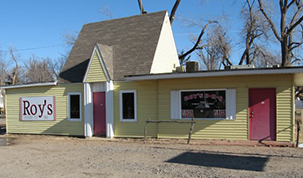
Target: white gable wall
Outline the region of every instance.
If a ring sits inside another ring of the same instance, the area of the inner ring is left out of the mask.
[[[160,35],[158,43],[152,65],[150,73],[168,73],[173,71],[171,70],[175,70],[175,67],[180,66],[178,58],[178,56],[174,39],[169,18],[167,12],[166,14]]]

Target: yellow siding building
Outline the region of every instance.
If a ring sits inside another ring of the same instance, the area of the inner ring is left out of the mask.
[[[7,123],[6,125],[8,133],[14,133],[37,134],[46,134],[63,135],[67,135],[84,136],[84,126],[83,128],[84,119],[77,121],[68,121],[68,110],[67,106],[68,100],[68,93],[81,92],[83,98],[83,91],[84,89],[83,84],[76,84],[54,85],[50,84],[45,86],[33,86],[18,88],[6,89],[6,117]],[[30,121],[32,120],[22,121],[20,119],[20,105],[19,101],[20,97],[44,97],[47,96],[55,96],[56,100],[56,104],[55,108],[56,112],[56,121]],[[84,113],[82,110],[82,118],[84,118]],[[84,106],[82,103],[82,109]]]
[[[156,121],[188,121],[194,117],[196,122],[193,132],[192,138],[197,139],[263,140],[270,140],[288,142],[294,142],[294,87],[303,85],[303,67],[221,70],[213,71],[176,72],[176,67],[180,66],[167,12],[158,12],[107,21],[88,24],[84,25],[72,50],[65,64],[57,82],[8,86],[3,87],[6,91],[6,103],[7,133],[70,135],[89,137],[95,136],[118,137],[131,137],[142,138],[144,134],[145,121],[149,119]],[[149,125],[147,136],[155,138],[187,138],[189,128],[189,124],[158,123]]]

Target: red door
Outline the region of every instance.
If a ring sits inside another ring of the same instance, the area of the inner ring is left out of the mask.
[[[249,89],[249,119],[250,127],[249,133],[251,141],[252,140],[275,140],[276,138],[276,92],[275,88],[266,88],[264,89]]]
[[[93,92],[93,106],[94,124],[94,135],[99,136],[105,136],[106,134],[106,127],[105,110],[105,92]]]

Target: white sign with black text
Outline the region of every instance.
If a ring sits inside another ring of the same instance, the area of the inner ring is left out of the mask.
[[[44,97],[20,97],[20,120],[24,120],[43,121],[52,121],[56,120],[55,98],[55,96],[46,96]]]

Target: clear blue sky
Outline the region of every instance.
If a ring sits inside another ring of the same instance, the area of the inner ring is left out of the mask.
[[[44,57],[57,58],[66,51],[66,46],[63,45],[62,34],[68,32],[80,31],[83,24],[105,20],[111,18],[100,11],[107,8],[111,10],[113,18],[118,18],[135,15],[139,15],[139,10],[137,0],[26,0],[9,0],[1,1],[0,18],[0,50],[4,51],[4,58],[8,60],[8,55],[6,52],[11,45],[18,50],[18,54],[22,60],[26,60],[33,54],[39,57]],[[238,1],[222,0],[182,0],[177,12],[175,21],[173,25],[173,30],[177,47],[178,50],[191,48],[192,44],[189,40],[189,33],[193,33],[198,34],[200,29],[194,28],[184,27],[184,22],[177,20],[181,18],[190,19],[200,19],[198,18],[209,19],[215,18],[223,13],[229,17],[229,21],[225,24],[229,30],[229,35],[234,46],[238,42],[239,26],[241,26],[240,10],[245,0]],[[175,0],[142,0],[144,7],[147,12],[154,12],[164,10],[171,11]],[[232,59],[240,56],[238,47],[233,49]],[[22,50],[30,48],[38,48],[40,49]],[[46,47],[48,46],[57,46],[55,47]]]

